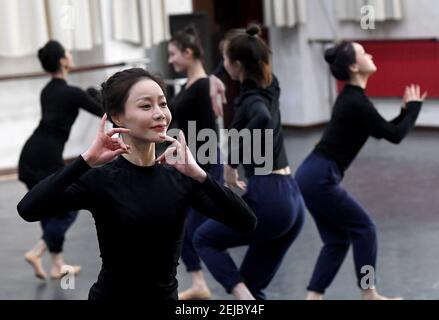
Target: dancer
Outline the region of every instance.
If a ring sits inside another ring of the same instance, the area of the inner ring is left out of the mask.
[[[42,179],[55,172],[64,165],[62,156],[65,144],[68,139],[72,126],[81,108],[97,116],[102,116],[103,111],[98,102],[81,89],[67,84],[67,77],[73,65],[72,55],[59,42],[51,40],[42,48],[38,52],[38,57],[44,70],[51,74],[51,79],[41,92],[41,101],[42,115],[39,125],[25,144],[21,153],[18,166],[19,178],[30,189]],[[65,264],[62,254],[65,234],[77,217],[77,212],[64,212],[54,217],[50,217],[41,221],[43,234],[41,239],[32,249],[25,253],[25,259],[33,266],[37,278],[46,279],[47,275],[43,268],[41,258],[47,248],[51,255],[52,262],[51,277],[57,279],[63,276],[67,269],[79,274],[81,266],[69,266]]]
[[[256,219],[251,209],[233,192],[218,183],[195,162],[182,133],[179,141],[166,135],[166,131],[171,119],[163,89],[163,83],[140,67],[117,72],[104,83],[102,97],[105,109],[113,123],[119,127],[105,134],[104,129],[107,114],[102,119],[100,129],[91,147],[72,163],[37,184],[18,204],[18,213],[27,221],[37,221],[66,210],[88,209],[95,220],[102,261],[102,267],[97,281],[90,290],[89,299],[94,300],[122,299],[135,300],[141,299],[162,300],[177,300],[177,286],[176,273],[187,210],[192,207],[201,213],[245,233],[254,230]],[[155,143],[172,142],[171,146],[159,157],[155,157]],[[121,134],[122,138],[111,138],[116,133]]]
[[[216,133],[216,137],[218,142],[218,129],[215,116],[211,104],[209,92],[209,81],[203,65],[204,52],[198,33],[194,27],[190,26],[174,34],[168,45],[169,61],[176,72],[185,72],[188,80],[179,93],[170,103],[174,120],[187,138],[189,133],[189,122],[195,123],[196,127],[193,131],[197,137],[201,130],[208,129]],[[192,240],[195,230],[208,219],[193,209],[189,209],[181,256],[187,271],[191,274],[192,286],[179,294],[179,300],[208,299],[211,295],[203,274],[200,260],[193,246]],[[213,156],[215,161],[199,163],[198,155],[195,159],[202,169],[209,173],[218,183],[223,184],[223,168],[220,162],[220,152],[218,147],[215,155],[203,155],[209,158]],[[197,155],[200,145],[205,142],[197,140],[193,154]]]
[[[340,184],[345,172],[370,136],[380,139],[385,139],[393,143],[399,143],[414,125],[426,94],[421,95],[419,86],[412,85],[406,88],[404,96],[404,105],[399,116],[395,119],[389,122],[381,117],[365,93],[369,77],[377,71],[371,55],[365,52],[364,48],[358,43],[344,41],[325,51],[325,58],[335,79],[348,82],[335,102],[330,122],[325,131],[322,138],[313,151],[297,170],[296,178],[303,194],[306,205],[314,219],[324,245],[321,251],[308,287],[307,299],[321,299],[337,273],[344,260],[350,245],[353,244],[353,250],[356,274],[363,299],[388,299],[379,294],[370,278],[376,279],[377,242],[375,225],[367,212]],[[363,267],[372,268],[372,274]],[[368,279],[362,279],[367,273]]]
[[[229,153],[229,161],[224,170],[225,181],[230,186],[248,191],[242,197],[253,210],[258,220],[258,225],[255,231],[248,235],[243,235],[213,221],[208,221],[197,229],[194,240],[197,251],[212,274],[228,293],[232,293],[238,299],[265,299],[264,289],[269,285],[280,265],[284,256],[302,228],[304,215],[304,206],[300,192],[291,174],[284,146],[279,105],[280,91],[276,79],[272,77],[270,60],[271,51],[259,36],[261,30],[256,24],[248,28],[245,33],[239,34],[227,41],[224,50],[224,66],[232,79],[241,81],[242,87],[241,94],[235,105],[235,114],[232,125],[233,129],[254,131],[256,130],[273,129],[273,148],[265,150],[265,155],[273,156],[273,167],[269,175],[256,175],[256,170],[262,165],[256,163],[253,158],[250,164],[244,163],[240,156],[240,163],[243,164],[248,182],[248,187],[239,178],[236,164],[232,163],[233,155]],[[239,271],[227,251],[231,248],[245,245],[249,246]],[[245,148],[252,148],[239,143],[239,154]]]

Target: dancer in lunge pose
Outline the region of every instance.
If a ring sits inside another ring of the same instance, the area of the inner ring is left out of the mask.
[[[366,274],[361,272],[365,266],[375,272],[377,253],[377,241],[375,225],[365,208],[360,205],[341,185],[344,174],[370,136],[380,139],[385,139],[393,143],[399,143],[405,137],[416,121],[426,94],[421,95],[419,86],[413,85],[406,88],[404,96],[404,105],[399,116],[390,122],[383,119],[365,93],[369,77],[375,73],[377,69],[370,54],[358,43],[344,41],[325,51],[325,57],[335,78],[347,82],[337,99],[334,106],[331,119],[319,143],[298,169],[296,176],[307,207],[314,219],[324,245],[321,251],[308,287],[307,299],[322,299],[325,292],[335,277],[346,256],[350,245],[353,244],[353,250],[356,274],[363,299],[388,299],[379,294],[375,287],[375,283],[367,284],[367,288],[361,285],[361,279]],[[372,278],[376,279],[375,273]]]
[[[62,155],[65,144],[68,139],[72,126],[76,119],[81,108],[97,116],[103,116],[103,111],[98,100],[80,88],[72,86],[67,83],[67,77],[73,65],[72,55],[59,42],[51,40],[38,51],[38,57],[44,70],[51,74],[51,79],[41,92],[41,105],[42,113],[40,123],[22,149],[19,162],[19,178],[30,189],[43,179],[64,166]],[[47,279],[47,274],[43,268],[41,258],[48,248],[52,259],[51,278],[60,278],[67,271],[77,273],[81,270],[81,266],[70,266],[65,263],[62,254],[65,234],[77,217],[77,211],[60,212],[56,217],[50,217],[40,220],[43,233],[41,239],[32,249],[25,253],[25,258],[33,267],[37,278]],[[93,93],[90,89],[89,93]]]
[[[243,235],[214,221],[208,221],[197,229],[194,240],[197,251],[212,274],[228,293],[232,293],[238,299],[266,299],[264,289],[268,286],[278,270],[287,251],[302,229],[304,214],[304,204],[298,187],[291,174],[284,146],[279,105],[280,90],[276,79],[271,74],[271,51],[260,37],[260,28],[254,24],[244,32],[238,33],[227,41],[224,47],[224,66],[231,78],[241,82],[241,94],[235,104],[235,114],[231,127],[238,130],[250,130],[252,137],[258,131],[273,130],[273,144],[264,150],[266,135],[262,136],[261,147],[266,157],[273,157],[273,168],[263,175],[258,175],[258,170],[265,165],[254,161],[254,141],[244,146],[241,142],[235,149],[232,145],[225,170],[225,181],[230,186],[246,190],[243,198],[255,213],[258,219],[258,225],[255,231],[247,235]],[[241,266],[238,270],[227,249],[240,246],[249,246]],[[245,163],[240,155],[238,163],[233,163],[234,151],[239,155],[249,149],[252,151],[251,163]],[[239,164],[243,164],[248,182],[248,187],[239,179],[237,168]]]

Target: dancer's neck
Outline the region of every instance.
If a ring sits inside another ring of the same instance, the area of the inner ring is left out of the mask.
[[[63,68],[61,68],[61,70],[56,72],[52,74],[52,78],[58,79],[67,80],[68,71]]]
[[[368,81],[369,76],[362,75],[358,74],[355,74],[349,81],[348,83],[351,85],[357,86],[363,88],[361,89],[366,89]]]
[[[138,166],[153,166],[155,163],[155,143],[151,142],[141,142],[134,138],[130,136],[125,135],[123,139],[125,143],[131,146],[130,152],[127,154],[123,154],[123,157],[132,163]]]
[[[196,60],[188,69],[187,72],[188,81],[187,83],[187,87],[190,87],[193,83],[197,81],[198,79],[207,77],[207,73],[206,73],[202,64],[200,60]]]

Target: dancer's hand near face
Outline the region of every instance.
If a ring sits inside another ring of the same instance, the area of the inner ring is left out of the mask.
[[[163,136],[164,140],[172,143],[162,155],[156,159],[156,162],[161,163],[165,163],[173,167],[180,172],[185,175],[192,178],[197,181],[202,183],[206,180],[207,174],[197,163],[194,158],[186,142],[184,135],[182,131],[180,131],[179,136],[179,141],[169,136]]]
[[[211,99],[212,107],[215,113],[218,117],[223,117],[223,104],[227,103],[227,100],[225,94],[225,87],[223,83],[219,78],[214,75],[209,76],[210,95]],[[221,102],[218,101],[218,98],[220,98]]]
[[[421,92],[420,87],[421,86],[412,84],[412,85],[406,87],[404,94],[403,101],[404,99],[404,105],[405,109],[407,107],[407,103],[412,102],[422,102],[426,99],[427,95],[427,92],[424,92],[421,97]]]
[[[233,188],[237,188],[243,191],[245,191],[247,186],[246,186],[245,182],[239,180],[239,177],[238,170],[233,168],[228,165],[224,165],[224,180],[228,187]]]
[[[98,132],[92,144],[86,152],[81,155],[90,167],[95,167],[109,162],[119,155],[129,152],[130,146],[125,144],[122,139],[118,138],[113,138],[112,136],[117,133],[127,133],[131,130],[123,128],[115,128],[106,133],[105,132],[105,124],[107,119],[107,115],[106,114],[102,117]]]

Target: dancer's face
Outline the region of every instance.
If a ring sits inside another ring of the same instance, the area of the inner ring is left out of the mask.
[[[362,45],[358,43],[353,43],[354,48],[356,55],[356,62],[355,64],[351,66],[351,71],[355,73],[358,73],[362,75],[370,75],[376,72],[377,68],[374,63],[372,55],[367,53]]]
[[[62,68],[66,70],[66,71],[70,71],[74,66],[74,62],[73,57],[70,51],[66,50],[65,53],[65,57],[61,58],[60,63]]]
[[[168,53],[169,57],[168,59],[168,63],[172,65],[176,73],[184,72],[188,72],[187,71],[190,65],[194,62],[192,50],[188,49],[182,51],[172,42],[171,41],[168,45]]]
[[[223,51],[223,52],[223,54],[224,66],[226,70],[230,77],[234,80],[240,80],[242,77],[242,73],[241,62],[237,61],[232,62],[229,58],[226,51],[227,50],[226,45]]]
[[[120,127],[130,129],[129,135],[138,140],[145,142],[163,142],[163,140],[159,137],[165,135],[168,127],[171,121],[171,114],[167,105],[166,98],[160,86],[154,81],[150,79],[141,80],[131,87],[123,114],[119,114],[112,116],[113,121]]]

